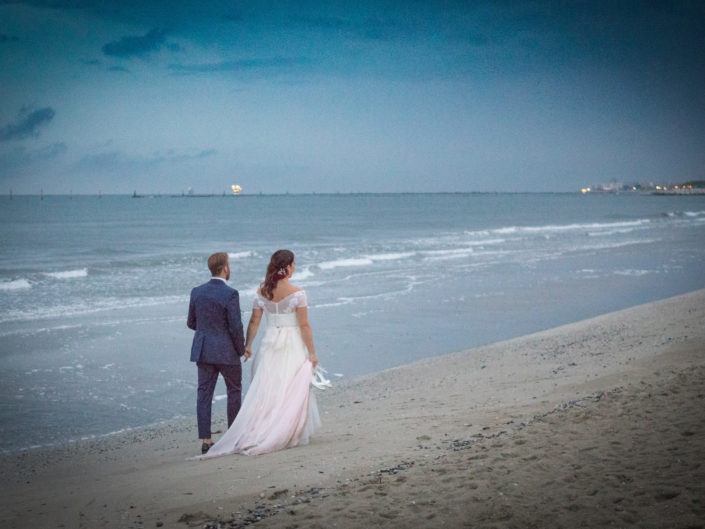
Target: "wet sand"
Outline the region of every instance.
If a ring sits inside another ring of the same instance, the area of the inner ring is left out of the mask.
[[[1,527],[242,527],[256,521],[258,527],[470,527],[705,527],[705,289],[485,347],[433,358],[353,380],[317,394],[324,426],[310,445],[256,457],[230,456],[204,461],[187,460],[199,451],[194,421],[166,424],[92,441],[1,456],[2,473],[0,523]]]

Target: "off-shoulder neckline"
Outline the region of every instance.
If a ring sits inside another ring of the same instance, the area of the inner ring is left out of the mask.
[[[258,291],[257,295],[262,299],[276,304],[280,303],[286,299],[296,294],[303,292],[303,288],[295,291],[284,297],[278,301],[269,300],[263,296]]]

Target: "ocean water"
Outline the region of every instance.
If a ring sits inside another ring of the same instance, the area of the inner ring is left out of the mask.
[[[208,279],[207,256],[216,251],[229,252],[232,270],[231,285],[240,291],[245,327],[255,292],[273,250],[287,247],[296,253],[297,271],[292,281],[307,289],[317,354],[335,382],[427,357],[490,343],[705,287],[705,196],[526,194],[391,194],[387,195],[310,195],[199,197],[25,197],[0,197],[0,419],[3,450],[14,450],[103,435],[178,417],[195,417],[196,367],[188,361],[192,334],[185,324],[190,289]],[[219,381],[213,415],[225,416],[224,386]]]

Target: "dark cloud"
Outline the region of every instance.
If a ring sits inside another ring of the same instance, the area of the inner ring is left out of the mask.
[[[88,155],[79,160],[76,169],[86,171],[106,171],[115,172],[148,170],[165,164],[180,163],[207,158],[216,154],[216,149],[205,149],[197,152],[187,153],[178,153],[172,150],[165,151],[167,153],[156,152],[149,156],[133,156],[119,150],[107,151]]]
[[[262,70],[273,70],[282,69],[309,64],[310,62],[307,58],[301,57],[275,57],[263,59],[243,59],[231,61],[223,61],[212,63],[188,64],[173,64],[169,65],[169,69],[175,72],[184,74],[195,73],[239,72]]]
[[[19,38],[17,36],[4,34],[0,34],[0,43],[4,43],[15,42],[19,41]]]
[[[0,155],[0,177],[5,177],[14,175],[39,163],[53,161],[65,154],[68,150],[66,144],[62,142],[59,142],[34,150],[29,150],[24,147],[18,147],[6,153]]]
[[[57,142],[42,148],[30,151],[21,148],[23,155],[23,160],[27,162],[34,162],[52,160],[66,153],[68,149],[65,143],[61,142]]]
[[[18,120],[5,126],[0,129],[0,141],[7,141],[28,138],[26,137],[38,136],[40,127],[47,125],[54,118],[55,112],[51,107],[46,107],[27,113],[27,109],[22,109]]]
[[[121,66],[113,66],[108,68],[108,71],[115,72],[129,73],[129,70]]]
[[[87,155],[80,159],[77,165],[77,169],[89,171],[102,170],[117,170],[135,164],[126,154],[120,151],[107,151],[99,153]]]
[[[197,154],[192,156],[191,157],[191,158],[200,159],[206,158],[214,155],[218,152],[214,149],[209,149],[207,150],[203,150]]]
[[[159,50],[165,41],[165,32],[158,29],[153,29],[142,36],[127,36],[115,41],[105,44],[102,48],[103,53],[108,56],[127,58],[137,56],[143,56],[152,52]]]

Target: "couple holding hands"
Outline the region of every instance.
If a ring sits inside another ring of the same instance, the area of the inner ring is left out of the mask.
[[[230,276],[228,253],[215,253],[209,257],[208,264],[212,277],[208,282],[193,289],[191,293],[187,324],[195,332],[191,352],[191,359],[198,367],[197,420],[203,458],[235,453],[251,455],[264,453],[308,443],[310,434],[321,425],[315,397],[310,387],[315,376],[327,386],[316,357],[311,329],[308,319],[306,293],[288,281],[295,269],[294,254],[288,250],[278,250],[271,257],[265,276],[253,304],[252,313],[244,340],[238,292],[226,283]],[[223,375],[227,390],[228,431],[214,444],[211,438],[211,405],[218,374]],[[246,362],[252,357],[252,382],[241,406],[242,355]],[[264,314],[266,323],[259,350],[253,355],[251,348]]]

